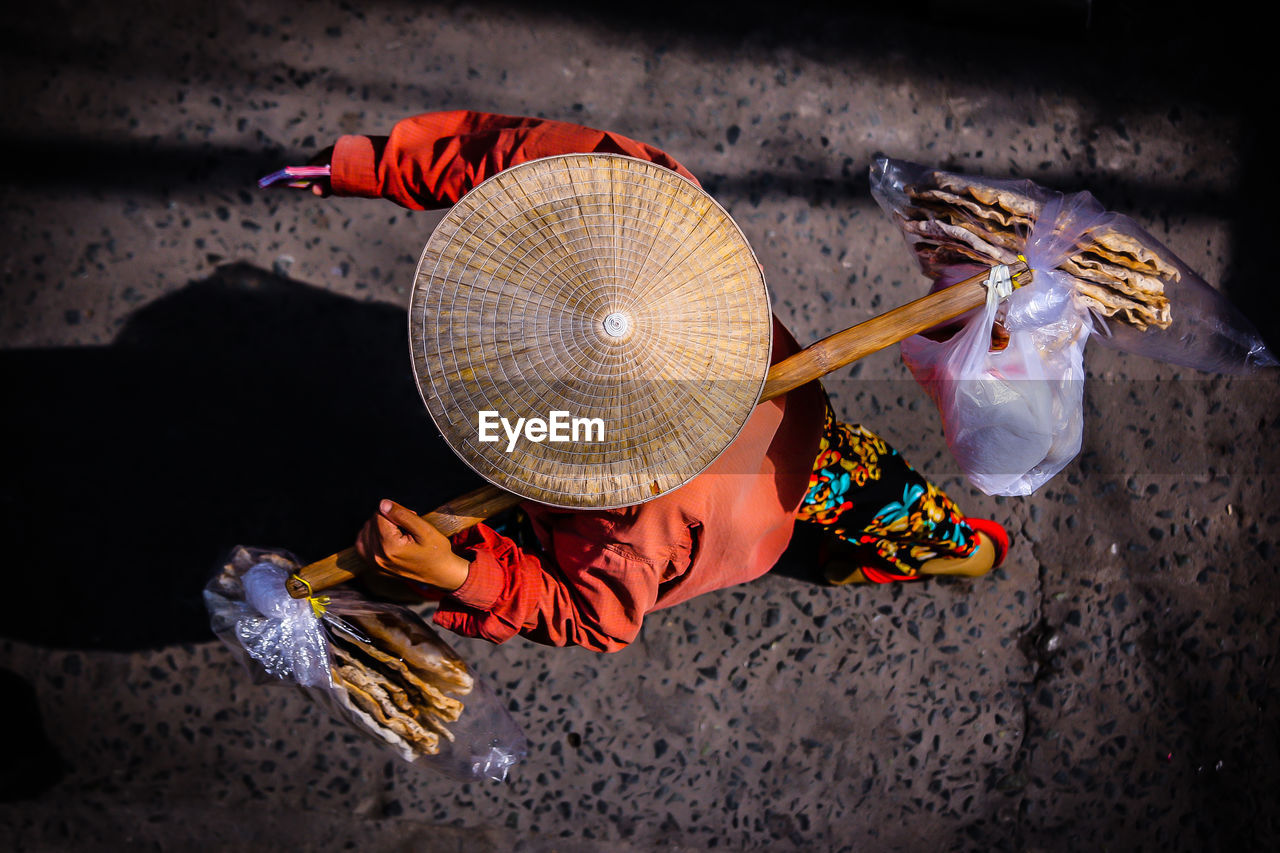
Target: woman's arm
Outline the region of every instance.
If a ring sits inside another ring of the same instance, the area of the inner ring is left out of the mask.
[[[451,206],[476,185],[506,168],[539,158],[575,153],[612,153],[632,156],[662,165],[696,182],[692,174],[667,154],[654,147],[620,135],[557,121],[465,111],[420,114],[396,123],[389,136],[344,135],[335,144],[331,159],[330,185],[334,195],[385,198],[412,210],[436,209]]]
[[[637,637],[645,614],[655,606],[661,581],[682,572],[688,566],[658,565],[611,541],[607,520],[591,514],[573,518],[556,529],[552,554],[530,555],[483,524],[455,537],[455,552],[470,560],[470,573],[464,585],[442,599],[433,621],[454,632],[500,643],[518,634],[535,642],[557,646],[575,645],[603,652],[619,651]]]
[[[362,555],[386,573],[446,590],[434,618],[439,625],[460,634],[502,643],[518,633],[536,642],[557,646],[576,645],[599,651],[619,651],[636,638],[644,616],[656,603],[660,584],[685,572],[691,555],[691,542],[661,542],[662,559],[649,559],[617,540],[613,517],[591,513],[563,514],[554,528],[551,553],[534,556],[483,524],[454,536],[452,543],[411,510],[385,500],[374,518],[363,528],[356,546]]]

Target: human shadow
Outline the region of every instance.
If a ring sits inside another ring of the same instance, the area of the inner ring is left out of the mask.
[[[10,439],[3,444],[0,525],[7,554],[9,596],[0,635],[51,646],[126,649],[211,638],[201,598],[202,585],[236,544],[287,548],[303,559],[317,559],[347,546],[383,496],[425,511],[481,483],[442,442],[417,393],[410,366],[405,310],[343,297],[242,264],[232,264],[137,311],[110,346],[0,352]]]
[[[50,739],[42,718],[36,691],[26,679],[11,670],[0,668],[0,696],[4,697],[4,702],[0,704],[0,722],[7,730],[18,735],[9,739],[4,762],[0,762],[0,803],[37,799],[66,776],[71,768]]]

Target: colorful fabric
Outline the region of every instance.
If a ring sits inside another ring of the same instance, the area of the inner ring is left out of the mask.
[[[863,575],[874,583],[919,579],[920,565],[934,558],[969,557],[978,546],[977,534],[947,495],[915,471],[891,446],[864,426],[840,423],[828,404],[821,443],[805,497],[796,518],[815,524],[857,547]]]

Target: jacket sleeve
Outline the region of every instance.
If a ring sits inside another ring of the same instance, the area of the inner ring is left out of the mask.
[[[398,121],[388,136],[346,135],[336,142],[331,160],[331,186],[335,195],[386,198],[414,211],[452,206],[473,187],[506,168],[534,159],[573,153],[611,153],[628,155],[660,164],[696,182],[692,174],[662,150],[617,134],[557,121],[465,111],[427,113]]]
[[[535,557],[483,524],[455,536],[453,550],[471,561],[469,576],[463,586],[443,598],[433,620],[440,626],[460,634],[501,643],[518,634],[536,642],[558,646],[575,645],[606,652],[621,650],[638,636],[644,615],[655,606],[661,583],[681,574],[688,568],[688,550],[673,542],[671,555],[660,564],[621,544],[610,541],[608,522],[588,513],[570,518],[556,530],[551,553]]]

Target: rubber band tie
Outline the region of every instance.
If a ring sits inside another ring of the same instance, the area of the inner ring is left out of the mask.
[[[1019,253],[1016,258],[1027,265],[1027,269],[1021,272],[1013,274],[1011,277],[1013,284],[1013,289],[1017,289],[1025,285],[1019,281],[1019,278],[1022,274],[1022,272],[1030,272],[1032,271],[1024,254]]]
[[[307,600],[317,618],[323,617],[332,599],[328,596],[316,596],[310,582],[297,573],[291,576],[306,587],[308,595]]]
[[[313,611],[317,618],[322,618],[325,614],[328,606],[331,602],[330,596],[320,596],[318,597],[312,596],[307,599],[311,606]]]

